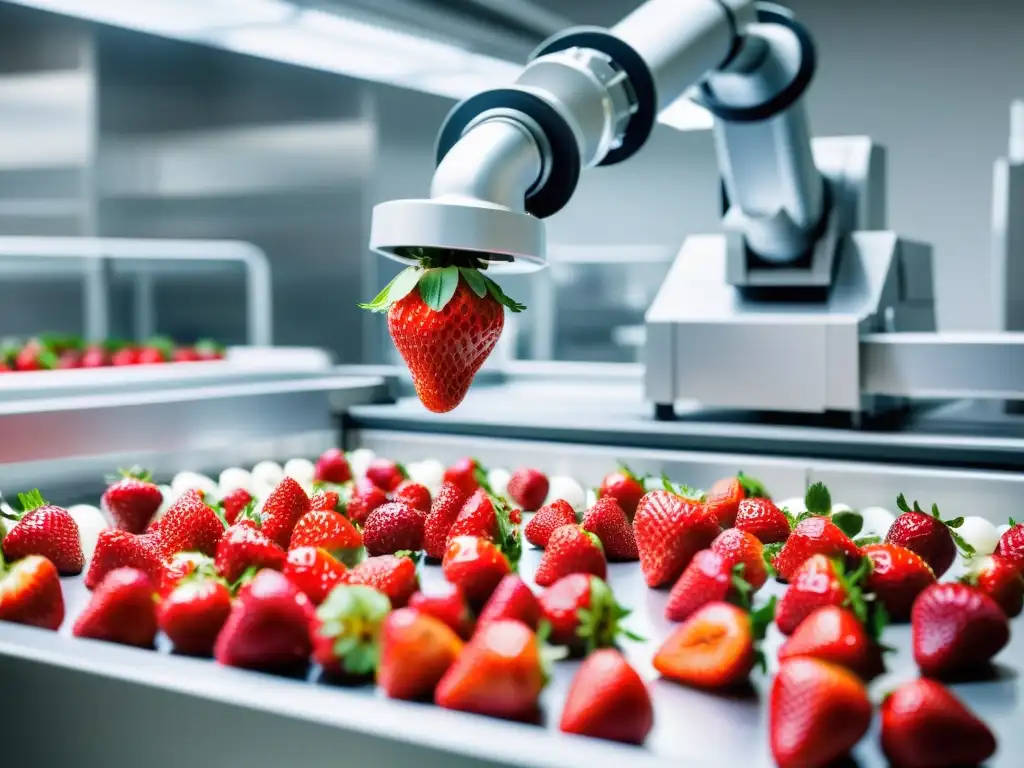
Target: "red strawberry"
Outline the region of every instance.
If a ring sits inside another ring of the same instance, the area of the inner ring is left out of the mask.
[[[102,497],[102,504],[112,517],[115,527],[133,533],[143,533],[163,502],[163,496],[160,488],[152,483],[150,473],[137,467],[130,470],[121,470],[122,477],[107,488]]]
[[[540,508],[548,495],[549,487],[548,478],[538,470],[529,468],[521,468],[514,472],[508,482],[507,489],[509,498],[525,511],[534,512]]]
[[[230,525],[236,522],[241,514],[248,508],[253,499],[250,493],[243,488],[239,488],[225,495],[220,501],[220,506],[223,511],[225,521]]]
[[[177,586],[159,606],[158,615],[159,627],[171,641],[177,653],[199,656],[211,656],[216,638],[224,625],[231,611],[231,594],[226,585],[220,580],[197,578],[187,580]]]
[[[642,570],[648,587],[662,587],[675,582],[697,552],[708,547],[720,531],[717,517],[706,505],[680,496],[668,490],[656,490],[648,493],[640,500],[633,523]]]
[[[870,570],[870,560],[863,559],[857,570],[848,576],[841,561],[831,560],[824,555],[813,555],[802,564],[793,575],[792,582],[779,603],[776,620],[779,630],[786,635],[792,634],[802,622],[816,610],[824,606],[852,607],[859,616],[866,617],[866,609],[861,594],[861,587]]]
[[[490,539],[497,542],[501,532],[497,513],[492,498],[484,488],[479,488],[468,497],[455,521],[450,528],[448,534],[449,540],[457,536],[473,536]]]
[[[471,606],[479,607],[485,604],[503,578],[511,572],[511,567],[507,558],[494,543],[482,538],[467,536],[457,536],[450,541],[442,562],[443,573],[448,582],[461,589]]]
[[[1009,638],[1009,630],[1007,618],[998,604],[982,591],[967,585],[954,583],[933,585],[922,591],[914,605],[911,617],[914,658],[924,676],[941,677],[972,671],[982,667],[1005,646]]]
[[[401,551],[419,551],[423,546],[425,517],[424,513],[402,502],[390,502],[379,507],[371,512],[365,523],[363,531],[363,541],[369,555],[391,554]]]
[[[328,677],[358,679],[372,675],[376,671],[379,651],[379,637],[385,620],[392,608],[386,595],[370,586],[340,584],[331,591],[325,600],[316,610],[315,619],[310,632],[312,638],[314,658]]]
[[[1000,606],[1008,618],[1013,618],[1020,614],[1024,605],[1024,576],[1011,561],[999,555],[994,555],[980,559],[980,563],[964,578],[966,582],[975,586],[988,595]]]
[[[346,510],[349,518],[355,524],[363,524],[371,512],[388,501],[386,493],[367,479],[363,478],[355,482]]]
[[[771,750],[778,768],[799,768],[824,767],[848,753],[867,731],[871,721],[872,709],[864,684],[855,674],[841,667],[811,658],[795,658],[784,663],[775,678],[770,695],[769,724]]]
[[[200,339],[195,344],[193,348],[202,361],[212,361],[224,359],[226,356],[226,351],[225,346],[214,340],[208,339]]]
[[[201,494],[194,490],[188,490],[168,508],[160,522],[159,536],[165,553],[168,557],[182,551],[198,551],[211,556],[215,553],[217,544],[224,532],[224,525],[213,509],[206,505]]]
[[[90,601],[75,623],[73,629],[73,636],[101,640],[146,648],[153,647],[158,628],[157,613],[157,597],[152,582],[146,572],[133,568],[118,568],[106,574],[92,595]]]
[[[524,532],[527,540],[536,547],[545,548],[552,533],[558,528],[564,525],[573,525],[577,523],[576,513],[570,504],[562,499],[558,499],[538,510],[526,525]]]
[[[522,510],[516,508],[512,508],[509,512],[509,522],[515,525],[519,525],[522,521]]]
[[[202,359],[198,352],[193,348],[189,347],[180,347],[174,350],[172,358],[173,362],[177,363],[196,362],[201,361]]]
[[[598,498],[612,497],[617,501],[631,522],[633,521],[638,505],[645,492],[644,483],[624,465],[620,465],[620,469],[605,476],[602,481],[597,493]]]
[[[536,632],[541,616],[541,607],[537,598],[529,587],[517,574],[505,575],[494,590],[479,615],[478,626],[488,622],[513,619],[522,622]]]
[[[117,367],[133,366],[139,364],[139,348],[130,345],[119,348],[111,354],[111,365]]]
[[[836,606],[826,606],[816,610],[802,622],[780,648],[778,658],[780,662],[799,657],[811,657],[847,668],[867,681],[882,673],[884,669],[879,646],[860,619],[852,611]]]
[[[716,516],[722,528],[728,528],[734,525],[739,506],[745,497],[744,489],[737,477],[730,477],[721,479],[712,485],[707,494],[706,503]]]
[[[995,553],[1011,562],[1024,573],[1024,523],[1017,523],[1010,518],[1010,528],[1001,536]]]
[[[155,338],[147,341],[138,351],[138,364],[160,364],[165,363],[172,359],[174,347],[173,342],[162,338]]]
[[[310,628],[314,618],[313,608],[307,597],[281,573],[265,568],[241,589],[228,618],[215,642],[214,657],[221,665],[260,670],[290,672],[307,664],[311,651]]]
[[[0,621],[7,621],[56,631],[64,620],[65,608],[59,575],[55,566],[47,558],[37,555],[31,555],[14,563],[4,564],[0,572]]]
[[[405,607],[410,597],[420,588],[416,568],[416,563],[411,558],[392,555],[383,555],[368,558],[347,573],[343,580],[346,584],[371,586],[388,597],[393,608]]]
[[[734,524],[735,528],[752,534],[764,544],[780,543],[786,541],[790,534],[790,522],[785,513],[776,506],[771,500],[762,498],[749,498],[740,502]]]
[[[397,463],[389,459],[378,457],[372,460],[368,466],[365,474],[366,478],[382,490],[389,493],[395,491],[398,487],[407,477],[405,470]]]
[[[865,546],[862,551],[872,562],[872,567],[866,581],[866,586],[885,607],[889,617],[894,621],[903,622],[909,621],[913,604],[918,595],[930,585],[935,583],[935,575],[925,561],[917,554],[903,547],[888,543],[881,543]]]
[[[336,512],[321,509],[311,511],[303,516],[296,524],[292,532],[289,545],[290,550],[301,547],[313,547],[325,550],[335,558],[347,564],[354,564],[361,552],[363,536],[348,519]]]
[[[966,555],[974,555],[974,550],[953,530],[963,524],[963,518],[947,521],[943,521],[937,506],[933,504],[931,514],[924,512],[915,501],[913,509],[909,507],[902,493],[897,500],[897,505],[903,512],[891,525],[885,539],[889,543],[900,545],[919,555],[932,569],[936,577],[941,577],[949,568],[955,559],[958,546]]]
[[[475,458],[465,457],[458,460],[446,470],[443,475],[444,482],[452,483],[460,489],[465,496],[471,496],[480,487],[487,489],[487,472]]]
[[[18,353],[15,359],[15,368],[19,371],[30,371],[51,370],[57,368],[59,361],[58,355],[48,348],[44,346],[29,344]]]
[[[444,482],[432,503],[424,524],[424,547],[427,557],[433,560],[440,560],[444,555],[448,540],[449,531],[460,513],[466,501],[466,496],[459,487],[452,483]]]
[[[525,307],[509,300],[493,280],[473,268],[443,267],[437,268],[411,267],[395,279],[367,308],[388,313],[388,327],[396,347],[408,366],[419,398],[429,410],[439,413],[451,411],[464,399],[475,375],[496,345],[504,324],[503,305],[516,313]]]
[[[734,564],[741,564],[743,568],[741,575],[744,580],[755,591],[761,589],[767,581],[767,571],[764,561],[764,548],[759,539],[751,533],[734,528],[722,532],[711,544],[710,549],[724,556]]]
[[[515,720],[531,720],[536,716],[539,696],[546,682],[539,645],[535,635],[526,625],[513,619],[483,624],[439,683],[435,695],[435,703],[444,708]]]
[[[87,347],[82,356],[80,363],[80,368],[95,368],[106,367],[110,365],[110,357],[108,352],[102,345],[96,344],[92,344]]]
[[[450,627],[433,617],[410,608],[403,608],[391,613],[384,621],[380,642],[380,656],[377,683],[388,697],[398,699],[432,699],[437,685],[462,651],[463,643]]]
[[[344,508],[341,504],[340,494],[333,491],[319,490],[310,498],[310,505],[311,511],[322,511],[343,512]]]
[[[392,495],[392,500],[402,502],[419,511],[426,514],[430,511],[432,502],[429,490],[421,484],[406,480],[397,487]]]
[[[752,588],[742,577],[743,568],[727,556],[709,549],[696,554],[670,592],[665,610],[665,617],[672,621],[684,621],[703,607],[711,603],[729,602],[748,608]]]
[[[158,577],[154,579],[160,597],[165,598],[172,592],[185,577],[194,574],[205,579],[212,579],[218,575],[212,558],[197,552],[183,552],[172,556],[161,564]]]
[[[295,525],[310,509],[310,500],[300,485],[292,478],[287,477],[266,497],[261,514],[261,531],[282,548],[287,548]]]
[[[678,683],[702,689],[717,690],[736,687],[748,681],[750,673],[760,658],[757,643],[764,635],[765,629],[771,618],[774,603],[752,615],[739,607],[726,603],[711,603],[701,608],[673,631],[657,650],[652,661],[654,668],[663,676]]]
[[[597,536],[576,525],[566,525],[553,532],[535,573],[535,581],[538,586],[549,586],[565,576],[575,573],[591,574],[603,579],[607,576],[607,566],[602,545]]]
[[[351,470],[345,454],[341,449],[333,448],[324,452],[316,462],[314,474],[314,481],[320,483],[343,484],[351,479]]]
[[[996,740],[990,729],[956,697],[940,683],[927,679],[919,679],[900,686],[885,699],[881,707],[881,742],[883,751],[891,764],[906,768],[953,768],[957,766],[980,765],[996,752]]]
[[[779,579],[788,582],[794,578],[796,572],[804,562],[814,555],[823,555],[827,558],[842,558],[847,566],[855,566],[861,560],[859,548],[842,530],[827,518],[822,516],[812,516],[802,520],[797,524],[774,560],[773,565],[778,574]]]
[[[653,706],[647,686],[633,667],[615,649],[603,649],[595,652],[583,662],[572,681],[561,717],[559,728],[563,732],[637,745],[643,744],[652,728],[654,720]]]
[[[84,560],[78,527],[71,515],[63,508],[46,504],[38,490],[26,494],[19,494],[23,512],[19,522],[2,540],[3,555],[10,561],[22,559],[30,555],[40,555],[51,561],[61,575],[75,575],[81,572],[84,566]]]
[[[574,653],[584,652],[589,655],[599,648],[613,648],[622,636],[637,640],[642,640],[619,624],[630,612],[617,603],[610,587],[600,578],[586,574],[574,573],[560,579],[544,591],[538,600],[542,617],[551,626],[551,640],[553,644],[567,647]]]
[[[246,525],[235,525],[230,527],[224,534],[216,547],[215,566],[218,573],[230,583],[237,581],[250,568],[262,569],[267,568],[279,571],[283,569],[286,559],[286,552],[261,531]]]
[[[345,578],[347,570],[345,566],[324,550],[309,546],[303,546],[290,550],[281,572],[305,594],[314,605],[321,604],[333,588]]]
[[[635,535],[623,509],[614,498],[606,497],[600,499],[583,515],[582,528],[595,534],[601,542],[608,560],[614,562],[637,561],[639,557]]]
[[[474,618],[460,589],[449,584],[444,592],[429,595],[422,592],[417,592],[409,599],[408,606],[438,619],[446,624],[462,639],[467,639],[474,633]]]
[[[153,534],[137,535],[115,529],[106,529],[99,533],[95,550],[84,580],[86,587],[91,590],[96,588],[107,574],[116,569],[126,567],[139,569],[146,573],[154,583],[160,583],[162,564],[164,558],[160,540]]]

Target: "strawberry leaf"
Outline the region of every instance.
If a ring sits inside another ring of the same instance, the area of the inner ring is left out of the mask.
[[[962,527],[964,523],[964,517],[958,517],[951,520],[945,522],[946,526],[954,529]]]
[[[1014,518],[1010,517],[1009,519],[1008,517],[1008,523],[1011,528],[1016,526],[1017,524]]]
[[[409,294],[416,286],[425,271],[417,267],[408,267],[397,275],[371,302],[364,304],[359,304],[360,308],[375,312],[385,312],[394,304]]]
[[[965,557],[972,557],[977,554],[975,548],[971,545],[958,533],[954,530],[948,529],[951,537],[958,548]]]
[[[859,534],[863,528],[863,518],[858,512],[852,511],[839,511],[831,517],[833,523],[849,537],[853,538]]]
[[[866,627],[871,638],[877,642],[882,636],[883,631],[889,623],[890,618],[884,605],[881,601],[877,601],[872,606],[872,610],[870,620]]]
[[[738,606],[749,612],[751,607],[751,596],[753,592],[753,587],[744,577],[745,563],[738,563],[733,567],[731,577],[731,593],[732,601]]]
[[[489,291],[491,295],[498,303],[507,308],[513,313],[517,313],[525,310],[526,306],[517,302],[505,295],[499,285],[494,281],[491,278],[481,275],[486,282]]]
[[[488,287],[486,278],[476,269],[465,267],[460,267],[459,272],[470,288],[479,298],[484,298],[488,292]]]
[[[756,641],[764,639],[768,628],[774,620],[777,598],[773,596],[767,604],[756,610],[751,613],[750,617],[752,633]]]
[[[900,511],[905,513],[912,511],[907,502],[904,494],[900,493],[897,498],[897,506]]]
[[[433,311],[441,311],[454,295],[457,289],[459,281],[459,272],[457,267],[450,266],[441,268],[427,270],[419,280],[419,287],[420,295],[426,305]]]
[[[825,485],[821,481],[811,485],[808,489],[805,495],[805,506],[808,511],[815,515],[826,515],[830,513],[832,508],[832,501],[830,493]]]
[[[765,486],[761,481],[746,475],[741,470],[737,474],[737,479],[743,489],[746,498],[770,498],[770,495]]]
[[[860,548],[870,545],[881,543],[882,539],[878,536],[867,536],[854,539],[854,544]]]
[[[41,493],[37,488],[27,493],[18,493],[18,498],[23,514],[26,514],[47,504]]]

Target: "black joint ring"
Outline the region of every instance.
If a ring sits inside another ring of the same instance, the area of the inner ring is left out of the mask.
[[[791,12],[773,3],[757,2],[757,22],[784,26],[793,32],[797,39],[801,50],[800,66],[793,80],[773,98],[763,104],[750,107],[737,108],[724,105],[717,100],[706,83],[701,87],[699,97],[694,100],[722,121],[738,123],[760,122],[771,118],[788,108],[804,94],[812,81],[817,67],[817,58],[815,45],[807,29],[797,21]]]
[[[729,24],[732,42],[730,49],[724,61],[719,65],[719,69],[723,68],[729,65],[742,48],[743,37],[740,32],[739,25],[735,14],[732,8],[723,0],[717,0]]]
[[[575,136],[571,128],[559,112],[542,98],[532,93],[515,88],[503,88],[483,92],[469,98],[456,105],[447,117],[438,138],[436,161],[438,165],[464,134],[468,126],[483,113],[500,109],[518,111],[530,117],[542,130],[551,150],[549,173],[545,182],[528,192],[524,206],[526,211],[537,218],[546,218],[561,210],[571,199],[580,177],[582,162]]]
[[[658,96],[654,78],[645,60],[630,45],[604,29],[597,27],[577,27],[557,34],[545,41],[531,56],[531,61],[545,55],[575,48],[587,48],[607,55],[627,76],[637,99],[637,110],[630,118],[620,146],[607,154],[598,165],[612,165],[628,159],[643,147],[653,130],[658,111]]]

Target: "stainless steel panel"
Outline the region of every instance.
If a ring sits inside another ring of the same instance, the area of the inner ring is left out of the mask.
[[[896,334],[870,334],[862,338],[860,346],[862,380],[861,387],[864,392],[916,398],[961,398],[1024,399],[1024,333],[900,333]]]

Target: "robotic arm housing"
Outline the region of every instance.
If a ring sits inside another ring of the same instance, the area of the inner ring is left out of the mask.
[[[419,248],[446,249],[509,271],[528,271],[542,267],[546,260],[542,219],[557,212],[571,199],[582,169],[627,160],[647,142],[659,110],[688,91],[716,117],[715,139],[726,192],[732,204],[725,224],[741,232],[752,260],[767,266],[794,265],[806,260],[827,219],[828,189],[814,163],[802,97],[814,74],[814,46],[804,29],[783,8],[750,0],[649,0],[612,29],[576,28],[550,38],[538,49],[514,85],[474,95],[453,108],[440,133],[430,200],[393,200],[374,208],[370,246],[388,257],[410,262]]]

